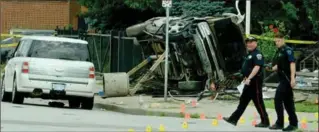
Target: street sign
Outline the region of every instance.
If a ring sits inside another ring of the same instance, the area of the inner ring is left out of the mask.
[[[162,6],[165,7],[172,7],[172,0],[162,0]]]

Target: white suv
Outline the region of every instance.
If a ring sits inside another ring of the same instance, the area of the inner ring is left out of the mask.
[[[90,61],[88,46],[88,42],[81,40],[56,37],[32,36],[28,36],[21,39],[12,56],[5,66],[5,73],[2,79],[1,87],[2,93],[2,101],[12,101],[12,103],[21,104],[23,103],[25,97],[36,98],[69,100],[69,107],[76,108],[80,107],[84,109],[93,109],[94,97],[93,89],[96,85],[94,65]]]

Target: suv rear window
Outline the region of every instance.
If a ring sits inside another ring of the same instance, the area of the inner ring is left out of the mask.
[[[87,44],[71,43],[67,42],[51,41],[33,40],[29,51],[27,56],[30,57],[41,58],[60,59],[68,60],[83,61],[89,61],[89,56]]]

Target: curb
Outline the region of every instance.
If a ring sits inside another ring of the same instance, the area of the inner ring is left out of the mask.
[[[117,112],[125,114],[136,115],[152,116],[169,117],[173,117],[184,118],[184,114],[177,112],[167,112],[152,110],[147,110],[139,108],[129,108],[116,105],[110,104],[94,103],[95,107],[104,109],[110,111]],[[195,119],[199,119],[200,117],[199,113],[188,113],[190,114],[190,118]],[[217,119],[217,116],[207,116],[204,118],[209,119]],[[310,123],[317,122],[319,121],[312,120],[307,122],[309,122]]]
[[[168,117],[175,117],[184,118],[184,114],[176,112],[165,112],[153,110],[148,110],[137,108],[127,108],[116,105],[109,104],[95,103],[95,106],[98,108],[103,108],[103,109],[115,112],[124,113],[124,114],[139,115],[155,116]],[[199,114],[189,113],[191,114],[191,118],[199,118]],[[206,119],[214,119],[217,117],[206,117]],[[195,116],[197,117],[194,117]]]
[[[164,112],[158,111],[148,110],[137,108],[127,108],[116,105],[109,104],[95,103],[95,106],[99,108],[102,108],[106,110],[117,112],[128,114],[135,115],[143,115],[154,116],[177,117],[183,117],[181,113],[173,112]]]

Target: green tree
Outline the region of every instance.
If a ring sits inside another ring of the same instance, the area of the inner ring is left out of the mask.
[[[182,15],[189,16],[195,16],[199,17],[208,16],[218,16],[222,14],[223,13],[228,12],[228,13],[233,11],[233,7],[225,7],[225,2],[222,1],[212,2],[205,0],[197,0],[185,1],[180,0],[182,1],[176,1],[173,3],[172,14],[173,15],[178,16]]]
[[[261,34],[265,31],[260,24],[261,22],[265,25],[275,25],[275,20],[283,22],[285,26],[290,37],[294,39],[315,40],[319,40],[319,0],[262,0],[258,1],[254,0],[251,6],[252,7],[251,18],[252,27],[251,32],[257,34]],[[245,4],[243,1],[240,5],[242,12],[245,12]],[[234,1],[231,2],[234,4]]]
[[[104,31],[114,29],[123,29],[134,24],[147,20],[147,19],[157,15],[159,11],[156,11],[149,7],[154,7],[152,6],[146,3],[146,4],[139,6],[135,6],[135,3],[130,1],[131,0],[78,0],[79,3],[84,6],[88,8],[90,10],[86,13],[81,13],[81,16],[86,18],[89,25],[97,30],[104,32]]]
[[[161,0],[100,0],[77,0],[81,5],[85,6],[90,10],[86,13],[80,14],[87,19],[89,25],[98,30],[102,31],[113,29],[124,29],[129,26],[145,21],[150,18],[158,16],[165,16],[165,11],[161,6]],[[174,0],[173,6],[171,14],[177,16],[181,15],[196,16],[209,16],[216,15],[220,14],[224,12],[231,12],[232,8],[224,6],[224,2],[212,2],[205,0]]]
[[[262,52],[264,54],[265,60],[268,64],[268,62],[272,62],[272,60],[274,56],[277,49],[275,46],[275,42],[273,40],[275,33],[279,32],[280,30],[283,34],[287,34],[286,28],[285,27],[284,22],[280,21],[276,20],[278,21],[274,21],[274,25],[268,25],[270,26],[264,25],[262,25],[264,31],[260,36],[267,39],[262,39],[258,41],[258,47]],[[290,37],[287,35],[284,37],[288,39]],[[276,27],[278,28],[275,28]]]

